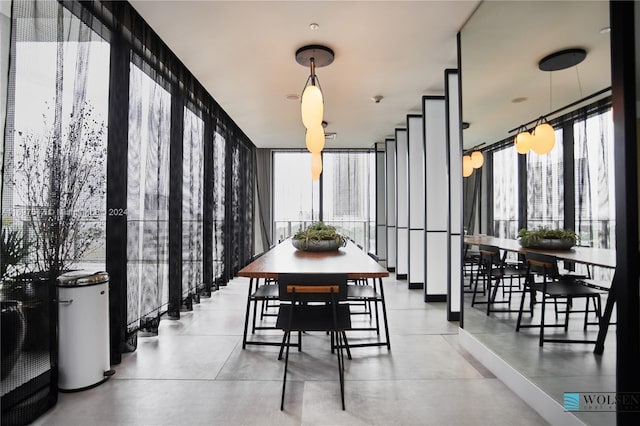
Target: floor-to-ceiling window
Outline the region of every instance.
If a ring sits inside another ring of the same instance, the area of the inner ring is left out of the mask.
[[[294,234],[300,229],[319,219],[320,191],[319,181],[313,181],[311,175],[311,155],[307,152],[273,152],[273,185],[274,241],[280,241]]]
[[[322,218],[324,222],[333,226],[342,234],[351,238],[364,246],[375,247],[372,243],[375,239],[375,181],[374,176],[375,166],[372,162],[376,159],[373,154],[367,151],[346,151],[335,152],[329,151],[324,153],[323,158],[322,191]]]
[[[375,155],[374,151],[355,150],[323,151],[322,173],[318,181],[313,181],[311,174],[311,155],[307,152],[277,151],[273,152],[273,185],[274,241],[278,241],[291,235],[315,221],[321,220],[327,224],[335,226],[339,233],[351,238],[368,250],[375,247]]]
[[[581,119],[574,123],[575,221],[575,228],[580,238],[580,244],[593,247],[604,248],[615,248],[615,198],[614,185],[613,126],[612,111],[608,110],[593,116]]]
[[[492,185],[493,189],[492,198],[488,203],[493,209],[493,235],[505,238],[515,238],[518,232],[518,207],[519,203],[518,184],[518,154],[513,145],[493,152],[493,168]]]
[[[562,141],[562,129],[556,129],[555,133],[556,141],[556,146],[549,154],[538,155],[532,151],[526,156],[527,166],[527,229],[548,228],[552,229],[564,227],[564,171]]]
[[[171,115],[171,94],[160,85],[161,77],[155,75],[156,80],[132,62],[130,68],[129,130],[127,188],[127,281],[128,303],[127,326],[129,333],[141,327],[146,328],[149,321],[151,328],[157,328],[161,308],[168,300],[169,194],[169,143]]]
[[[11,32],[3,42],[10,40],[10,61],[8,77],[7,102],[6,128],[3,120],[2,197],[2,240],[0,258],[1,271],[0,282],[2,306],[2,375],[0,387],[3,424],[28,424],[57,400],[57,310],[55,278],[67,270],[85,269],[92,272],[105,269],[106,201],[106,165],[110,46],[89,24],[90,18],[82,21],[58,2],[11,1]],[[6,311],[20,312],[19,316],[6,318]]]

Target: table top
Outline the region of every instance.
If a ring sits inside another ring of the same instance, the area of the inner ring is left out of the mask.
[[[547,254],[555,256],[559,259],[579,263],[609,268],[615,268],[616,264],[616,250],[587,247],[574,247],[568,250],[546,250],[526,248],[520,246],[519,241],[514,239],[499,238],[491,236],[481,235],[468,235],[463,238],[465,243],[471,245],[476,245],[483,244],[495,246],[507,251],[522,253],[529,251]]]
[[[308,252],[297,250],[292,244],[291,239],[287,239],[239,271],[238,276],[253,278],[277,278],[279,273],[347,273],[349,278],[353,279],[364,278],[378,278],[390,276],[388,271],[380,265],[365,252],[349,241],[346,246],[340,248],[336,251],[320,252]]]

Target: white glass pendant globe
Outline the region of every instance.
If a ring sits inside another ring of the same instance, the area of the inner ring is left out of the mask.
[[[476,169],[481,168],[484,162],[484,158],[482,152],[478,151],[474,151],[471,155],[471,164],[473,168],[474,169]]]
[[[321,124],[307,130],[305,138],[306,146],[309,152],[314,153],[320,153],[324,149],[325,143],[325,136],[324,129]]]
[[[552,126],[547,123],[540,124],[534,129],[533,134],[531,148],[536,154],[541,155],[548,154],[552,150],[555,145],[555,132]]]
[[[463,177],[468,177],[472,174],[473,170],[473,167],[471,163],[471,156],[467,155],[464,155],[462,159],[462,163]]]
[[[317,126],[321,126],[323,118],[323,97],[320,88],[314,85],[308,85],[303,92],[301,103],[301,110],[302,120],[305,128],[310,129]]]
[[[514,143],[516,149],[519,154],[527,154],[531,148],[532,144],[532,140],[533,136],[527,130],[518,134],[515,139]]]
[[[312,179],[315,181],[319,180],[320,175],[322,171],[322,156],[320,152],[316,153],[312,153],[311,156],[311,167]]]

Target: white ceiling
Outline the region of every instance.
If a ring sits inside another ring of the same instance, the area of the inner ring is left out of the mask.
[[[478,6],[478,1],[155,1],[132,0],[134,7],[186,65],[231,117],[258,147],[285,148],[304,148],[304,128],[300,120],[299,101],[286,99],[287,95],[301,93],[310,70],[295,62],[295,50],[307,44],[323,44],[335,50],[335,62],[329,66],[317,69],[325,100],[326,131],[338,133],[335,141],[327,141],[327,148],[368,147],[393,135],[395,127],[405,127],[407,113],[421,113],[421,95],[444,95],[444,69],[457,67],[457,34]],[[463,66],[464,120],[472,123],[464,135],[466,146],[503,139],[511,128],[549,112],[549,74],[537,70],[537,61],[547,54],[564,47],[586,47],[589,53],[586,61],[579,66],[584,95],[607,86],[600,81],[590,82],[592,78],[609,79],[608,35],[601,35],[598,29],[608,25],[608,2],[484,2],[463,31]],[[559,73],[569,74],[570,70],[553,73],[553,109],[568,103],[561,96]],[[516,105],[509,101],[517,96],[527,96],[529,101]],[[371,98],[380,94],[385,98],[377,105]],[[592,62],[598,65],[593,72],[587,65]],[[309,29],[311,23],[320,24],[317,30]],[[575,70],[570,83],[576,87]]]

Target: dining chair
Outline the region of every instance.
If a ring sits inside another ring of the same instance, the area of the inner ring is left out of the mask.
[[[298,350],[301,350],[302,332],[313,331],[329,332],[331,339],[331,352],[337,354],[342,409],[345,410],[344,389],[344,353],[345,348],[350,358],[347,338],[345,331],[351,328],[351,322],[349,306],[346,302],[347,298],[347,274],[286,274],[278,275],[279,296],[280,304],[276,326],[284,331],[279,357],[280,360],[285,351],[285,364],[281,400],[281,410],[284,410],[284,400],[288,367],[289,351],[291,345],[291,332],[298,332]]]
[[[586,328],[589,311],[589,301],[593,301],[596,318],[601,319],[601,304],[600,297],[603,292],[602,290],[588,285],[582,280],[567,276],[563,276],[559,273],[557,257],[535,252],[526,252],[525,256],[527,267],[527,276],[525,282],[525,291],[521,299],[516,328],[516,333],[522,328],[539,328],[539,346],[543,346],[544,342],[569,343],[596,343],[596,340],[556,338],[545,338],[545,328],[552,327],[563,327],[567,333],[570,313],[585,312],[584,328]],[[530,310],[532,317],[536,293],[541,293],[542,297],[539,324],[522,324],[522,317],[526,294],[530,296]],[[546,322],[546,307],[547,301],[552,300],[555,305],[558,299],[564,299],[566,305],[564,322],[550,324]],[[585,299],[586,308],[581,311],[572,311],[573,301],[576,299]]]
[[[486,313],[488,315],[493,312],[518,312],[520,311],[511,309],[512,293],[521,292],[521,280],[526,277],[526,271],[517,264],[508,264],[500,253],[500,249],[496,246],[486,245],[479,245],[479,252],[480,254],[475,278],[471,305],[482,304],[487,304]],[[478,285],[481,277],[483,284],[483,291],[486,287],[487,296],[485,301],[476,301],[478,293]],[[502,309],[496,309],[494,306],[499,304],[506,304],[508,308]],[[499,288],[503,289],[502,290],[503,297],[496,301]]]

